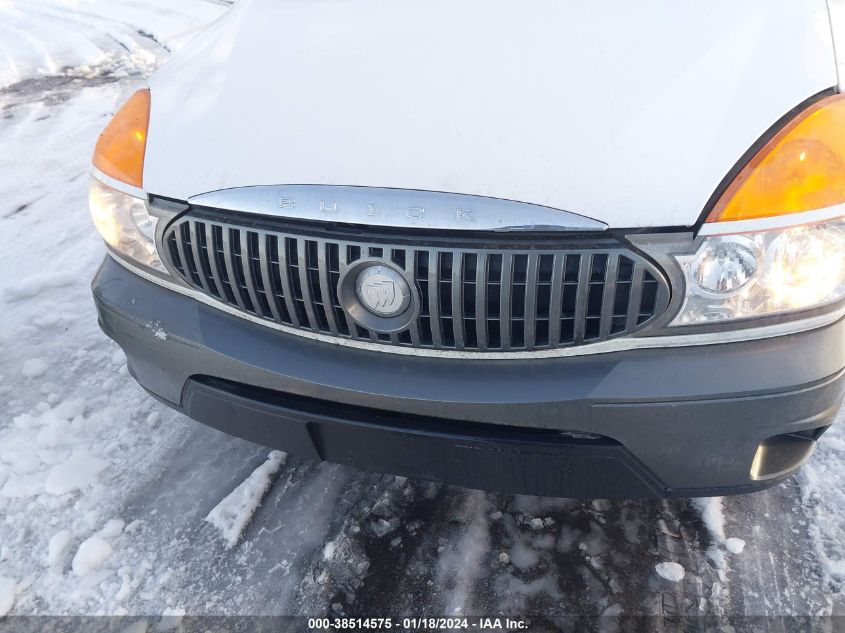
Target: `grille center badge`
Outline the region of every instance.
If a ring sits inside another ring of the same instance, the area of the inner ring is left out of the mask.
[[[407,282],[400,273],[386,266],[378,264],[372,264],[361,270],[356,279],[355,286],[357,296],[363,307],[373,314],[380,317],[389,318],[398,316],[406,311],[410,303],[410,288]]]

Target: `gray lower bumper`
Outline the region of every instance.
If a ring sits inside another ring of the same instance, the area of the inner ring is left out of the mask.
[[[292,437],[295,417],[313,437],[315,429],[358,424],[368,416],[379,419],[378,429],[397,431],[388,437],[408,439],[403,420],[415,420],[414,432],[451,424],[462,431],[449,450],[466,449],[476,435],[487,449],[508,445],[509,434],[531,444],[548,443],[548,433],[535,437],[537,430],[577,432],[602,435],[630,474],[646,483],[629,491],[571,483],[595,478],[596,459],[566,477],[570,484],[541,482],[533,491],[530,477],[521,472],[519,485],[499,484],[501,472],[490,481],[500,489],[578,496],[675,495],[731,494],[763,488],[784,477],[754,482],[749,473],[758,446],[769,438],[828,427],[842,403],[845,360],[845,326],[842,322],[810,332],[756,341],[684,348],[640,350],[570,358],[523,360],[470,360],[397,355],[337,346],[286,334],[237,318],[147,281],[107,258],[92,284],[102,329],[125,350],[133,375],[149,391],[172,406],[230,432],[270,444],[283,444],[287,429]],[[327,437],[316,438],[305,454],[361,466],[484,486],[484,479],[455,475],[449,468],[400,467],[406,462],[380,461],[363,446],[365,434],[338,452],[326,451]],[[577,442],[556,445],[566,465],[591,452]],[[229,423],[210,414],[208,403],[226,401]],[[517,468],[523,452],[508,449],[508,469]],[[260,418],[273,428],[261,434],[253,427]],[[457,461],[478,454],[476,449],[454,455]],[[539,461],[533,468],[554,468],[557,462]],[[329,406],[313,419],[313,404]],[[486,433],[501,425],[503,433]]]

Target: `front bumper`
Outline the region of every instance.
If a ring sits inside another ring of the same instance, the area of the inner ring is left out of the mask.
[[[343,347],[287,334],[235,317],[141,278],[107,257],[92,285],[102,329],[124,349],[132,375],[153,395],[197,420],[246,439],[304,456],[375,470],[509,492],[592,498],[703,496],[751,492],[777,483],[794,472],[840,408],[845,387],[845,320],[810,332],[768,339],[694,347],[632,350],[598,355],[525,360],[461,359],[400,355]],[[766,480],[751,479],[752,463],[762,443],[785,466]],[[785,450],[774,438],[806,438],[800,450]]]

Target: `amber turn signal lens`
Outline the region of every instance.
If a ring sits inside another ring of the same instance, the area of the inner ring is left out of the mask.
[[[820,100],[803,111],[768,142],[742,170],[721,197],[709,216],[708,221],[732,221],[768,217],[821,209],[845,202],[845,95],[836,95]]]
[[[121,182],[140,188],[142,188],[144,160],[151,102],[149,89],[138,90],[115,115],[100,136],[96,146],[93,158],[93,166],[103,173]]]

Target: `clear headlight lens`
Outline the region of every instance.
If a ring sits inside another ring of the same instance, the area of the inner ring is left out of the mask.
[[[671,325],[686,325],[770,315],[823,306],[845,297],[845,220],[739,235],[705,237],[694,255],[675,255],[685,273],[687,286],[684,305]]]
[[[158,255],[155,243],[155,233],[157,218],[149,214],[145,200],[125,193],[104,184],[92,177],[89,193],[89,202],[92,219],[101,236],[112,248],[142,265],[160,272],[167,272]]]
[[[713,240],[700,249],[690,266],[690,275],[696,287],[703,293],[710,293],[717,297],[737,291],[751,281],[757,270],[757,259],[753,243],[737,240]]]

